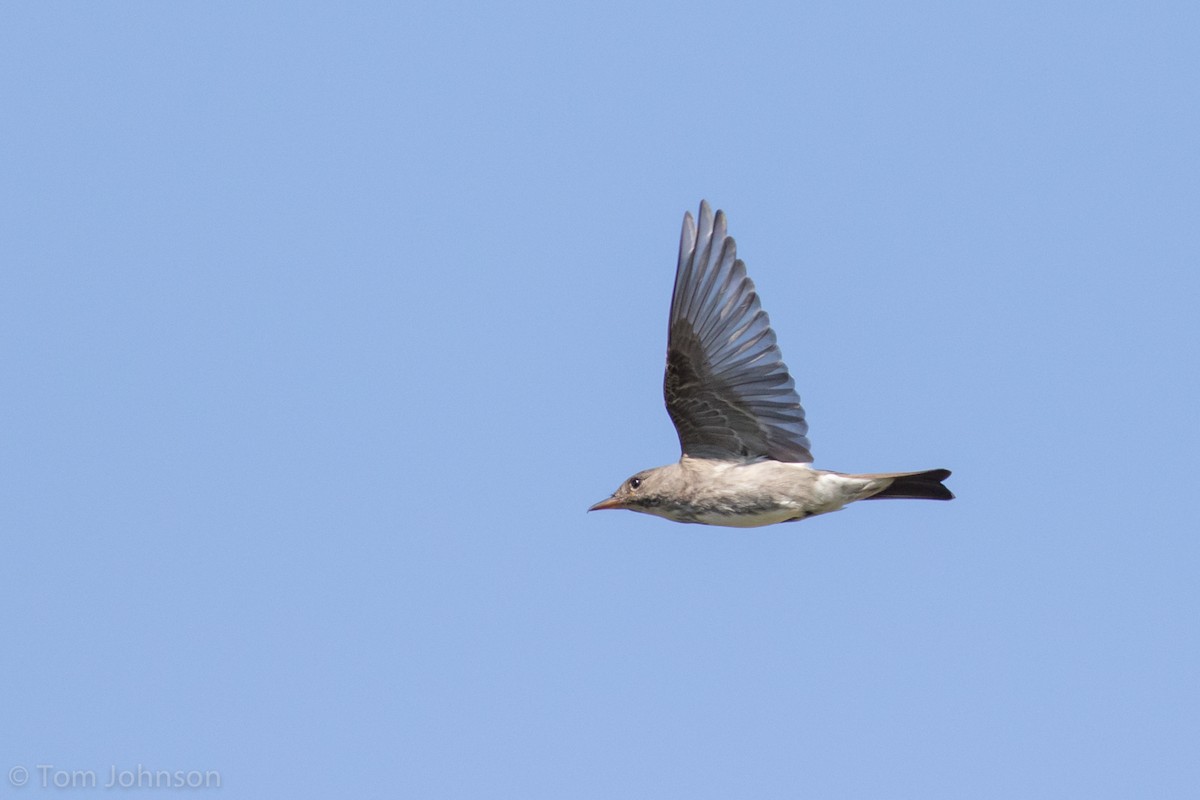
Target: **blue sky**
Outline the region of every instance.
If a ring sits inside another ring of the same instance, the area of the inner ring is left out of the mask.
[[[0,371],[0,529],[0,796],[55,796],[38,765],[108,777],[111,768],[219,771],[222,797],[1109,798],[1190,796],[1200,779],[1200,544],[1194,510],[1200,282],[1200,112],[1194,3],[753,3],[747,4],[9,4],[0,14]],[[954,503],[871,502],[801,523],[751,531],[685,526],[631,513],[583,513],[633,471],[675,460],[678,445],[660,399],[666,324],[680,220],[704,198],[726,212],[807,409],[817,466],[848,471],[951,468]]]

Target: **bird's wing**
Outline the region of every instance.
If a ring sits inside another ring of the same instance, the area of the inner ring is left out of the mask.
[[[682,451],[687,456],[726,459],[769,458],[786,462],[812,462],[804,411],[782,358],[773,332],[742,261],[737,259],[734,239],[726,235],[726,218],[720,210],[714,216],[707,202],[701,202],[698,229],[690,213],[685,214],[670,319],[664,393],[667,409],[677,430]]]

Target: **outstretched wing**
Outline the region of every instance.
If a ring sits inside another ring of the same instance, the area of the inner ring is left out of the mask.
[[[730,459],[769,458],[786,462],[812,462],[804,411],[782,358],[773,332],[742,261],[737,259],[734,239],[726,235],[725,213],[713,214],[707,202],[701,202],[698,229],[690,214],[685,214],[670,319],[664,393],[667,409],[677,430],[683,454],[695,457]]]

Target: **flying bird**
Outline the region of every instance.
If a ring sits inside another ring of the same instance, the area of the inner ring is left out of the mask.
[[[685,213],[670,314],[664,392],[666,407],[677,431],[682,453],[679,462],[638,472],[627,480],[609,497],[588,510],[626,509],[682,522],[735,527],[753,527],[803,519],[837,510],[857,500],[888,498],[951,500],[954,496],[942,482],[952,473],[945,469],[893,473],[847,474],[813,468],[804,410],[744,263],[737,258],[735,240],[727,234],[726,215],[701,201],[698,223]]]

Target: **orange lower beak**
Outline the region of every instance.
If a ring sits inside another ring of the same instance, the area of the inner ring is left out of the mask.
[[[588,509],[589,512],[597,510],[616,509],[622,508],[624,507],[621,501],[617,497],[613,496],[595,504]]]

